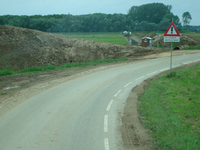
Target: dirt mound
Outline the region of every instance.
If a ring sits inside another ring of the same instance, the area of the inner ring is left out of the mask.
[[[180,48],[188,46],[195,46],[200,45],[200,40],[197,39],[189,35],[185,34],[179,34],[181,35],[180,38],[180,42],[178,42],[175,44],[174,45],[179,47]],[[171,43],[169,42],[164,42],[164,37],[163,35],[159,35],[159,37],[158,41],[160,46],[163,47],[171,47]],[[155,36],[151,39],[153,39],[153,46],[156,46],[157,44],[157,36]]]
[[[158,35],[155,33],[148,33],[144,35],[146,36],[144,37],[148,37],[152,38]]]
[[[56,65],[61,65],[65,63],[79,62],[83,62],[87,60],[91,60],[107,58],[114,58],[135,57],[142,56],[150,54],[155,53],[160,50],[155,50],[152,48],[146,48],[135,46],[125,46],[117,45],[106,43],[97,42],[86,40],[71,38],[61,35],[42,32],[23,28],[8,26],[0,26],[0,69],[8,68],[10,67],[16,70],[23,69],[27,67],[40,66],[44,66],[49,64]]]

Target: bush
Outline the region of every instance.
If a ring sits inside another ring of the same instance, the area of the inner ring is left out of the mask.
[[[13,74],[13,72],[8,70],[0,70],[0,76],[11,75]]]

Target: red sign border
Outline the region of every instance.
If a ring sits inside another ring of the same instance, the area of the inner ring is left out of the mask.
[[[165,33],[164,36],[180,36],[180,35],[174,23],[172,21]],[[172,34],[167,34],[171,27],[172,26],[173,26],[177,34],[176,35]]]

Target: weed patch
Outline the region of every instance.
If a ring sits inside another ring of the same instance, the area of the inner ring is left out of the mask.
[[[93,65],[97,65],[101,64],[115,62],[126,61],[129,59],[125,58],[113,59],[109,58],[109,59],[94,60],[92,61],[87,60],[87,62],[81,62],[71,63],[67,63],[61,66],[47,65],[49,66],[39,67],[32,67],[30,68],[26,67],[26,69],[18,71],[13,71],[8,69],[2,70],[0,70],[0,76],[12,75],[15,74],[15,75],[20,73],[24,73],[28,75],[32,75],[34,76],[36,72],[47,71],[51,70],[62,69],[74,67],[85,66]]]
[[[13,73],[13,71],[7,70],[0,70],[0,76],[12,75]]]
[[[169,73],[165,76],[168,78],[176,77],[176,72],[172,72],[170,73]]]
[[[189,50],[200,49],[200,45],[196,46],[190,46],[182,49],[185,50]]]
[[[7,93],[5,91],[4,93],[0,93],[0,95],[7,95]]]

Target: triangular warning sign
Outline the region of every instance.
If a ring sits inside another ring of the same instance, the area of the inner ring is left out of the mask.
[[[180,35],[174,23],[172,21],[171,23],[164,35],[165,36],[180,36]]]

